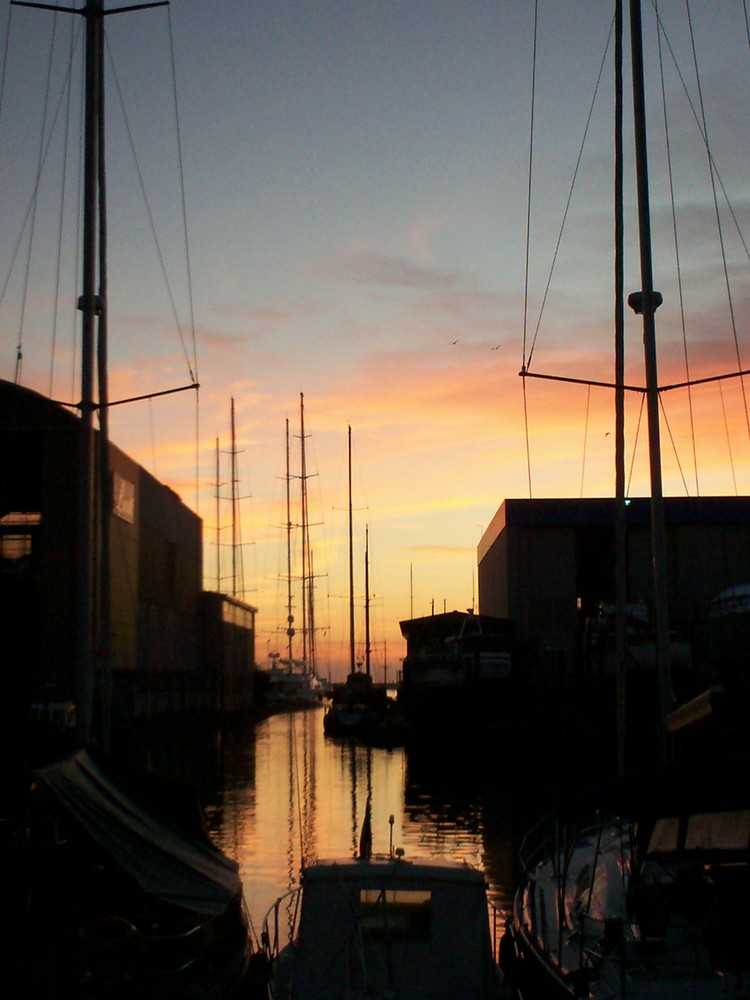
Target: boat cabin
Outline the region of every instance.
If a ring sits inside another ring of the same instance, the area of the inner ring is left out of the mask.
[[[465,864],[449,862],[410,862],[398,856],[315,863],[303,873],[299,933],[292,949],[294,994],[319,999],[347,996],[407,996],[413,998],[485,998],[497,995],[497,979],[490,930],[484,874]]]

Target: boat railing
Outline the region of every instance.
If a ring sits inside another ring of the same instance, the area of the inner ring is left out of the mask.
[[[298,886],[277,899],[263,919],[261,938],[262,951],[271,964],[276,961],[283,950],[296,939],[301,906],[302,888]],[[500,950],[506,927],[506,915],[489,897],[487,901],[490,939],[493,959],[497,965],[500,960]]]
[[[169,978],[184,975],[199,962],[202,950],[202,925],[198,924],[181,931],[164,932],[160,930],[151,930],[143,935],[144,942],[148,947],[150,960],[146,974],[151,979]]]
[[[194,924],[178,930],[165,930],[158,924],[142,918],[135,924],[122,917],[105,915],[94,918],[81,926],[77,934],[81,969],[92,983],[102,978],[112,978],[118,981],[137,981],[150,994],[156,990],[161,997],[163,983],[169,983],[170,991],[183,983],[187,986],[195,969],[204,958],[206,941],[201,924]]]
[[[714,883],[701,877],[702,892],[691,884],[689,889],[670,900],[669,886],[657,885],[655,898],[648,907],[624,907],[620,915],[612,911],[602,916],[590,910],[590,896],[584,885],[581,900],[585,907],[578,911],[567,903],[558,907],[559,921],[548,921],[549,910],[542,884],[529,894],[527,901],[530,931],[539,942],[546,961],[561,975],[572,982],[579,978],[581,990],[592,975],[600,980],[604,971],[620,991],[615,994],[623,998],[627,996],[626,984],[632,980],[628,971],[642,969],[645,960],[656,975],[666,979],[688,979],[712,974],[726,959],[726,909],[716,903]]]
[[[487,900],[488,907],[490,934],[493,958],[495,962],[499,964],[500,956],[500,949],[506,925],[506,915],[496,906],[492,900]]]
[[[724,942],[726,935],[726,925],[719,919],[709,919],[698,924],[688,918],[672,918],[669,923],[669,936],[673,942],[682,937],[684,947],[666,947],[667,932],[656,936],[647,936],[645,929],[619,918],[598,918],[582,913],[580,918],[578,967],[583,977],[593,974],[600,975],[605,964],[610,966],[620,986],[619,996],[627,998],[628,969],[642,969],[645,956],[657,976],[667,979],[690,979],[696,975],[709,976],[713,974],[715,957],[712,953],[716,942]],[[550,958],[561,970],[564,963],[551,951]]]
[[[522,872],[528,874],[542,861],[554,859],[556,867],[562,870],[569,859],[571,851],[581,836],[588,833],[593,835],[609,822],[618,822],[614,819],[605,819],[602,815],[594,813],[586,817],[580,817],[574,821],[566,822],[554,813],[549,813],[540,818],[524,835],[519,848],[518,857]]]
[[[564,850],[564,846],[568,839],[570,831],[563,825],[555,814],[547,814],[540,819],[527,831],[522,840],[519,850],[519,862],[524,873],[530,873],[542,860],[552,857],[559,857]]]
[[[301,894],[301,886],[297,886],[276,900],[263,919],[261,938],[261,942],[264,954],[272,962],[276,960],[282,950],[296,938],[300,914]]]

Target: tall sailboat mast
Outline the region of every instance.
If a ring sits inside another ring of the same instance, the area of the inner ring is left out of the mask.
[[[99,552],[98,603],[96,607],[98,638],[96,655],[100,671],[100,718],[99,733],[102,746],[107,754],[111,749],[111,724],[113,689],[111,634],[112,627],[111,582],[110,517],[114,504],[114,486],[110,469],[109,442],[108,324],[107,299],[107,204],[105,158],[104,54],[103,34],[97,48],[99,89],[97,133],[98,259],[97,336],[96,352],[98,393],[99,445],[96,456],[99,489],[94,491],[95,507],[94,523],[99,525]]]
[[[317,675],[316,650],[316,635],[315,614],[314,587],[315,573],[312,547],[308,549],[308,576],[306,589],[307,597],[308,648],[308,654],[309,658],[308,665],[309,672]]]
[[[630,18],[633,100],[641,282],[641,291],[630,295],[628,301],[630,306],[643,317],[643,328],[649,444],[652,546],[657,664],[661,721],[662,756],[667,756],[666,722],[670,709],[670,683],[665,532],[659,418],[659,406],[655,322],[655,312],[662,300],[660,293],[654,291],[653,277],[644,78],[641,0],[630,0]]]
[[[219,440],[217,436],[215,440],[215,448],[216,504],[215,508],[216,530],[216,590],[221,591],[221,523],[220,466],[220,455]]]
[[[78,516],[77,527],[77,608],[76,721],[78,738],[83,745],[89,744],[92,723],[94,687],[94,611],[93,604],[94,582],[94,430],[93,419],[95,407],[94,390],[95,329],[98,306],[106,310],[106,303],[97,303],[97,238],[99,181],[105,165],[100,162],[99,136],[103,82],[100,75],[103,40],[103,0],[87,0],[83,13],[86,19],[83,217],[82,293],[78,303],[82,314],[81,339],[81,377]],[[106,442],[100,440],[100,446],[106,450]]]
[[[292,668],[293,639],[295,632],[293,625],[294,621],[293,608],[292,581],[292,575],[291,571],[292,563],[291,545],[292,535],[291,506],[290,471],[289,422],[287,417],[285,424],[286,480],[286,506],[287,520],[286,524],[287,540],[287,654],[289,669]]]
[[[369,526],[366,526],[365,561],[365,667],[367,676],[371,676],[371,658],[370,635],[370,610],[369,587]]]
[[[108,744],[110,685],[108,651],[110,622],[109,571],[106,562],[106,535],[109,529],[108,516],[111,509],[111,487],[109,483],[107,420],[106,230],[106,201],[104,139],[103,22],[106,14],[168,5],[166,0],[105,11],[103,0],[87,0],[81,9],[53,4],[11,0],[12,5],[74,14],[85,17],[84,171],[83,188],[82,292],[77,304],[82,314],[81,335],[81,380],[79,458],[79,490],[76,529],[77,533],[75,679],[76,724],[79,741],[84,745],[90,743],[93,714],[95,649],[104,661],[102,684],[104,699],[102,707],[103,743]],[[100,518],[100,562],[103,566],[98,576],[94,571],[96,515]],[[94,413],[100,409],[99,462],[95,461]],[[100,476],[99,505],[95,503],[95,477],[98,470]],[[99,385],[97,402],[95,397],[94,380],[97,365]],[[98,640],[94,636],[95,621],[99,630]],[[95,609],[95,595],[98,590],[98,601]]]
[[[308,586],[310,573],[309,560],[309,532],[306,457],[304,411],[304,395],[300,392],[300,494],[301,516],[301,592],[303,664],[306,672],[310,665],[310,630],[309,623]]]
[[[624,299],[624,207],[623,94],[623,45],[624,25],[623,10],[624,0],[615,0],[615,124],[614,200],[615,246],[614,271],[615,301],[614,323],[615,333],[615,666],[616,688],[616,750],[617,774],[624,775],[626,767],[626,655],[627,549],[625,507],[625,349],[624,332],[625,322]]]
[[[238,531],[237,463],[236,446],[235,413],[235,402],[233,396],[231,400],[230,423],[231,449],[230,458],[230,474],[231,520],[232,542],[232,595],[236,597],[238,592],[237,585],[237,553]]]
[[[350,635],[350,673],[354,673],[356,668],[355,651],[354,599],[354,572],[353,549],[353,517],[352,494],[352,460],[351,437],[351,425],[348,425],[348,515],[349,537],[349,613]]]

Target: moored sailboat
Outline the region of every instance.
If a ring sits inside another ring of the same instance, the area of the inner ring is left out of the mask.
[[[106,250],[103,84],[104,24],[106,14],[137,10],[139,6],[106,10],[102,0],[87,0],[81,10],[34,3],[15,4],[82,16],[86,20],[83,259],[81,384],[79,461],[73,478],[79,493],[77,536],[72,556],[78,579],[75,621],[67,623],[76,642],[75,699],[60,706],[62,740],[28,747],[28,781],[22,816],[4,816],[2,874],[7,890],[3,907],[5,956],[3,988],[7,996],[65,998],[116,996],[182,997],[192,995],[228,1000],[246,983],[251,948],[238,865],[211,844],[196,796],[173,783],[115,762],[111,753],[112,677],[108,654],[112,634],[108,542],[113,510],[111,452],[108,437]],[[95,432],[93,416],[99,410],[99,429]],[[98,394],[93,382],[98,367]],[[166,5],[146,2],[145,8]]]
[[[547,818],[528,833],[520,850],[524,874],[510,915],[505,967],[522,997],[658,998],[663,997],[745,997],[750,983],[750,964],[745,943],[749,928],[745,909],[750,880],[750,814],[747,791],[750,768],[748,757],[736,755],[670,765],[654,772],[594,789],[586,801],[569,801],[569,815],[559,813]]]
[[[368,528],[365,562],[365,583],[366,629],[364,665],[356,659],[354,600],[354,582],[351,426],[348,430],[348,510],[349,544],[349,672],[344,683],[334,686],[331,703],[324,717],[324,731],[328,736],[371,742],[395,743],[402,740],[404,723],[397,703],[389,697],[385,686],[376,684],[373,679],[371,669],[369,623],[369,532]]]
[[[330,687],[320,677],[317,671],[314,614],[314,575],[312,567],[312,550],[310,545],[307,491],[307,472],[305,443],[304,396],[300,393],[300,482],[301,576],[298,594],[302,612],[301,648],[294,643],[298,632],[295,626],[295,596],[293,587],[291,469],[289,420],[286,421],[285,436],[286,531],[287,593],[286,644],[285,657],[277,652],[269,653],[269,664],[264,673],[264,695],[267,706],[274,710],[318,707],[330,698]]]
[[[630,0],[630,24],[635,124],[641,290],[629,297],[629,304],[643,319],[651,483],[652,561],[654,576],[655,643],[662,766],[598,788],[586,796],[569,795],[563,807],[526,834],[521,851],[522,874],[508,923],[506,966],[520,997],[656,998],[661,997],[745,997],[750,989],[750,961],[745,943],[749,923],[744,913],[750,882],[750,761],[742,754],[671,763],[670,732],[677,728],[670,679],[670,643],[667,619],[667,587],[654,315],[662,297],[653,287],[640,0]],[[621,323],[622,291],[622,192],[619,186],[616,215],[618,237],[617,316]],[[624,721],[621,702],[617,710],[619,768],[624,772]],[[616,4],[617,66],[622,54],[622,4]],[[623,508],[624,471],[618,460],[617,503]],[[618,614],[624,627],[624,592],[620,589]],[[625,675],[618,674],[618,693],[622,696]],[[618,393],[624,388],[618,363]]]

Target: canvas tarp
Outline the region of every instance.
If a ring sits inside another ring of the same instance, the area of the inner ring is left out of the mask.
[[[240,891],[238,866],[207,841],[185,833],[156,815],[110,774],[85,751],[80,751],[70,757],[36,771],[33,776],[36,783],[82,832],[87,839],[115,865],[135,882],[144,894],[205,916],[219,915]]]

